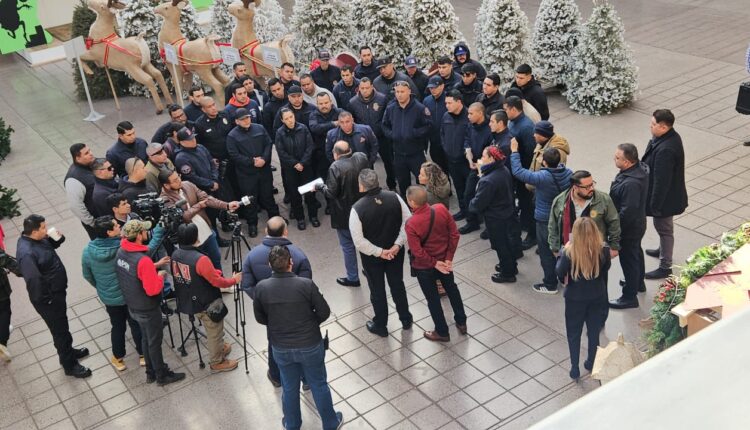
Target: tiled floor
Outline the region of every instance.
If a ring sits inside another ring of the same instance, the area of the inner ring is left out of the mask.
[[[147,138],[166,116],[155,117],[149,99],[121,98],[122,112],[115,111],[110,101],[97,101],[94,107],[108,117],[94,124],[82,122],[89,106],[75,101],[69,65],[60,62],[31,70],[14,56],[0,57],[0,116],[15,128],[12,153],[0,168],[0,184],[18,189],[23,216],[35,211],[66,232],[68,240],[60,252],[69,274],[68,296],[70,327],[76,344],[88,346],[92,354],[83,363],[95,370],[92,377],[82,381],[63,376],[48,332],[30,305],[23,284],[13,279],[13,331],[10,347],[15,357],[11,365],[0,364],[0,429],[87,428],[278,428],[281,417],[280,392],[265,379],[267,339],[264,328],[254,322],[249,301],[246,305],[248,369],[214,375],[199,367],[195,344],[188,341],[186,358],[171,348],[165,335],[164,356],[173,369],[188,373],[186,381],[164,388],[146,384],[130,342],[126,371],[118,374],[109,363],[110,345],[107,316],[94,291],[80,276],[80,251],[88,240],[67,207],[61,181],[69,164],[68,145],[84,141],[101,156],[115,139],[115,124],[123,119],[134,122],[138,135]],[[475,233],[463,236],[453,265],[468,313],[469,336],[460,336],[451,325],[452,342],[434,345],[420,335],[433,327],[421,292],[412,277],[406,279],[415,326],[409,331],[402,330],[393,315],[388,338],[373,337],[363,326],[371,314],[367,287],[349,290],[334,283],[343,269],[338,244],[325,216],[322,228],[290,232],[290,238],[309,254],[315,273],[314,278],[333,308],[333,315],[324,327],[332,340],[326,366],[335,403],[345,413],[347,429],[524,429],[599,385],[587,377],[574,384],[568,377],[568,351],[564,336],[562,296],[540,296],[528,288],[542,276],[537,257],[530,252],[520,262],[519,282],[514,285],[496,285],[488,280],[497,257]],[[677,217],[675,262],[750,218],[750,149],[738,144],[750,133],[750,120],[733,112],[738,82],[748,78],[742,67],[747,41],[740,30],[750,17],[744,0],[662,0],[655,2],[614,0],[640,68],[641,94],[631,106],[607,117],[577,116],[558,93],[548,94],[555,129],[571,142],[570,168],[591,170],[603,190],[616,173],[611,159],[616,143],[630,140],[645,150],[650,112],[662,106],[673,110],[685,144],[690,205],[686,213]],[[622,331],[627,339],[640,343],[638,320],[646,316],[656,283],[649,281],[639,309],[611,312],[601,342],[612,340]],[[478,0],[455,3],[463,33],[470,36]],[[232,358],[242,358],[242,338],[236,335],[232,297],[225,297],[230,310],[225,338],[233,344]],[[311,396],[303,393],[303,429],[320,427]],[[14,252],[22,217],[2,221],[10,251]],[[618,294],[619,264],[612,267],[610,295]],[[539,1],[524,0],[520,3],[532,20]],[[646,248],[657,243],[651,228],[644,241]],[[176,319],[171,319],[176,343],[180,335]],[[591,3],[580,3],[585,18],[591,10]],[[443,302],[449,322],[453,314],[447,301]]]

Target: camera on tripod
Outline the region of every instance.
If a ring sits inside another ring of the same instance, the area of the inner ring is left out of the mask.
[[[132,204],[133,211],[137,214],[144,220],[149,221],[154,225],[160,224],[166,231],[166,235],[173,243],[176,242],[176,235],[178,227],[183,223],[183,216],[184,212],[181,206],[186,202],[183,200],[179,201],[173,206],[169,207],[165,207],[165,201],[154,192],[139,194]]]
[[[239,220],[239,215],[237,212],[233,212],[226,210],[228,211],[222,211],[219,215],[219,221],[223,224],[236,224]],[[255,196],[242,196],[239,201],[240,207],[249,206],[255,203]]]

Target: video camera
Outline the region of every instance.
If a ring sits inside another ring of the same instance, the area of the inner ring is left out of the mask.
[[[169,207],[165,207],[165,201],[158,196],[156,192],[151,192],[138,195],[137,199],[134,200],[131,206],[134,212],[138,214],[143,220],[149,221],[154,225],[159,224],[166,230],[167,234],[170,238],[176,234],[178,228],[183,222],[183,215],[184,211],[181,207],[186,201],[180,200],[173,206]]]
[[[221,211],[219,215],[219,221],[224,224],[236,224],[239,220],[239,215],[237,212],[233,212],[226,210],[228,211]],[[254,204],[256,200],[254,196],[243,196],[239,201],[240,207],[247,206]]]

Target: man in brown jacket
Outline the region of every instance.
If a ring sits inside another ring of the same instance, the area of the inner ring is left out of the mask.
[[[161,197],[165,199],[167,208],[173,206],[181,199],[185,199],[183,219],[185,223],[193,223],[197,225],[199,233],[198,244],[197,248],[207,254],[217,270],[221,270],[221,257],[216,234],[211,230],[209,219],[205,211],[206,207],[222,210],[233,211],[237,210],[240,206],[238,201],[226,202],[222,201],[206,193],[190,182],[181,180],[180,175],[175,171],[164,171],[159,174],[159,180],[162,185]]]
[[[533,158],[529,170],[534,171],[539,171],[542,166],[542,160],[544,151],[548,148],[556,148],[560,154],[560,164],[567,164],[567,157],[570,153],[570,147],[567,140],[562,136],[555,133],[553,124],[548,121],[543,120],[536,123],[534,129],[534,138],[537,144],[534,150]]]

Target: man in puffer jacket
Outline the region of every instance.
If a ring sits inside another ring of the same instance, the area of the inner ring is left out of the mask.
[[[570,178],[573,172],[561,162],[559,150],[552,148],[548,148],[544,151],[541,169],[537,173],[522,167],[520,155],[518,151],[518,141],[514,139],[511,142],[511,161],[513,177],[522,182],[536,187],[536,194],[534,216],[536,223],[536,235],[540,259],[544,274],[543,282],[532,286],[534,291],[547,294],[556,294],[558,290],[555,269],[556,260],[549,245],[548,238],[548,225],[552,203],[556,196],[570,188],[571,184]]]
[[[117,253],[120,248],[121,235],[119,223],[115,222],[112,216],[107,215],[95,219],[94,226],[96,237],[84,248],[82,256],[82,268],[84,277],[97,291],[97,295],[104,305],[109,316],[111,325],[111,341],[113,355],[110,360],[113,366],[119,371],[123,371],[127,368],[123,360],[126,353],[126,346],[125,337],[126,325],[130,325],[132,336],[140,359],[139,366],[145,366],[145,361],[143,356],[141,330],[137,322],[130,316],[119,285],[115,266]],[[154,230],[154,235],[149,243],[149,252],[153,250],[161,241],[165,231],[158,225]]]

